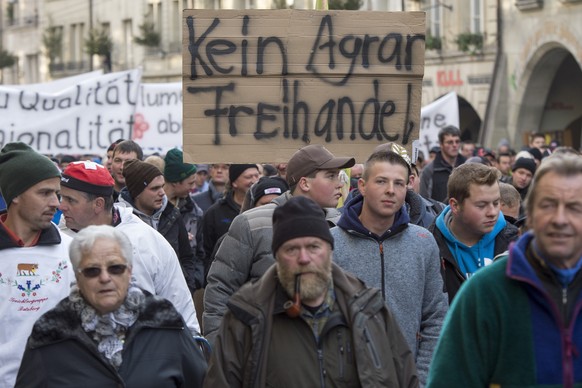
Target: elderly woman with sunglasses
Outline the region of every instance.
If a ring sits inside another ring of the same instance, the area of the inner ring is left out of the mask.
[[[169,301],[152,295],[131,284],[131,244],[126,236],[111,226],[101,225],[87,227],[78,233],[70,245],[69,253],[71,262],[76,275],[77,284],[72,287],[70,295],[38,319],[29,338],[17,378],[16,387],[197,387],[202,385],[207,366],[204,356],[194,341],[181,316]]]

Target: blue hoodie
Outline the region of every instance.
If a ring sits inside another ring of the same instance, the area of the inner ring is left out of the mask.
[[[470,277],[481,268],[492,263],[494,257],[495,241],[495,237],[506,227],[506,220],[500,211],[498,219],[492,231],[482,236],[478,243],[470,247],[457,240],[449,229],[448,225],[452,217],[449,204],[437,218],[436,222],[436,226],[442,233],[449,249],[455,258],[459,267],[461,273],[466,279]]]

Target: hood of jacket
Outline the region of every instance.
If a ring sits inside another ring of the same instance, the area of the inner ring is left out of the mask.
[[[507,223],[501,212],[499,212],[498,220],[491,231],[483,235],[479,241],[474,245],[470,247],[460,241],[453,235],[448,226],[452,216],[451,208],[449,204],[436,219],[436,226],[442,234],[452,254],[456,258],[462,273],[473,273],[476,269],[471,262],[478,266],[484,266],[490,264],[495,256],[495,238],[505,227]],[[483,262],[478,261],[483,259]]]
[[[382,241],[395,234],[399,233],[407,227],[410,220],[407,210],[404,206],[396,212],[393,225],[381,236],[379,236],[367,229],[361,222],[359,218],[363,207],[364,197],[360,194],[356,194],[349,202],[345,204],[343,213],[337,225],[349,233],[356,233],[365,236],[373,237],[377,241]]]
[[[168,204],[168,199],[166,195],[163,195],[162,206],[151,215],[148,215],[144,213],[135,206],[134,198],[132,199],[126,186],[120,191],[119,202],[124,203],[129,206],[133,207],[133,212],[143,220],[152,226],[157,229],[157,225],[159,222],[161,216]]]

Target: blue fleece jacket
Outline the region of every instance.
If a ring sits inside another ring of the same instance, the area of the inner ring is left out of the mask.
[[[449,204],[437,218],[436,222],[436,226],[442,233],[447,243],[449,249],[457,261],[461,273],[466,278],[470,277],[481,268],[491,264],[494,258],[495,238],[506,226],[506,222],[501,212],[495,225],[492,231],[482,236],[478,243],[470,247],[459,241],[451,232],[448,226],[452,216],[450,205]]]

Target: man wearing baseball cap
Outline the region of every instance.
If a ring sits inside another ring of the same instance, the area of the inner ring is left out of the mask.
[[[295,152],[288,162],[286,178],[291,189],[275,199],[269,204],[249,210],[235,218],[222,242],[209,271],[205,296],[205,310],[203,316],[204,333],[211,342],[226,308],[226,304],[230,296],[244,284],[251,280],[258,279],[275,261],[270,248],[272,237],[272,215],[276,207],[282,205],[294,196],[304,196],[310,198],[325,211],[326,218],[332,227],[339,218],[340,214],[336,207],[341,197],[342,184],[339,178],[340,169],[353,167],[356,159],[349,157],[336,157],[324,147],[320,145],[308,145]]]
[[[258,281],[243,287],[231,297],[220,328],[214,342],[214,348],[204,386],[234,387],[238,386],[261,387],[281,386],[281,382],[298,387],[331,386],[353,387],[357,386],[378,387],[418,387],[418,382],[413,357],[395,321],[377,289],[370,289],[360,280],[342,270],[332,262],[334,243],[325,215],[320,206],[305,196],[296,196],[272,211],[272,231],[271,248],[276,261]]]
[[[59,204],[60,180],[60,171],[50,159],[38,153],[25,143],[7,143],[0,152],[0,189],[7,205],[7,211],[0,216],[0,387],[13,387],[28,336],[36,320],[43,314],[54,307],[62,299],[69,295],[70,284],[74,277],[68,254],[71,237],[61,234],[58,228],[51,221]]]
[[[62,200],[60,208],[63,213],[67,228],[74,232],[91,225],[110,225],[116,227],[129,237],[133,247],[133,275],[138,286],[154,294],[170,300],[181,314],[191,330],[196,333],[200,332],[191,295],[175,252],[163,236],[140,220],[133,212],[132,208],[113,202],[114,181],[109,172],[104,166],[90,161],[82,161],[69,164],[62,174],[61,180]]]

